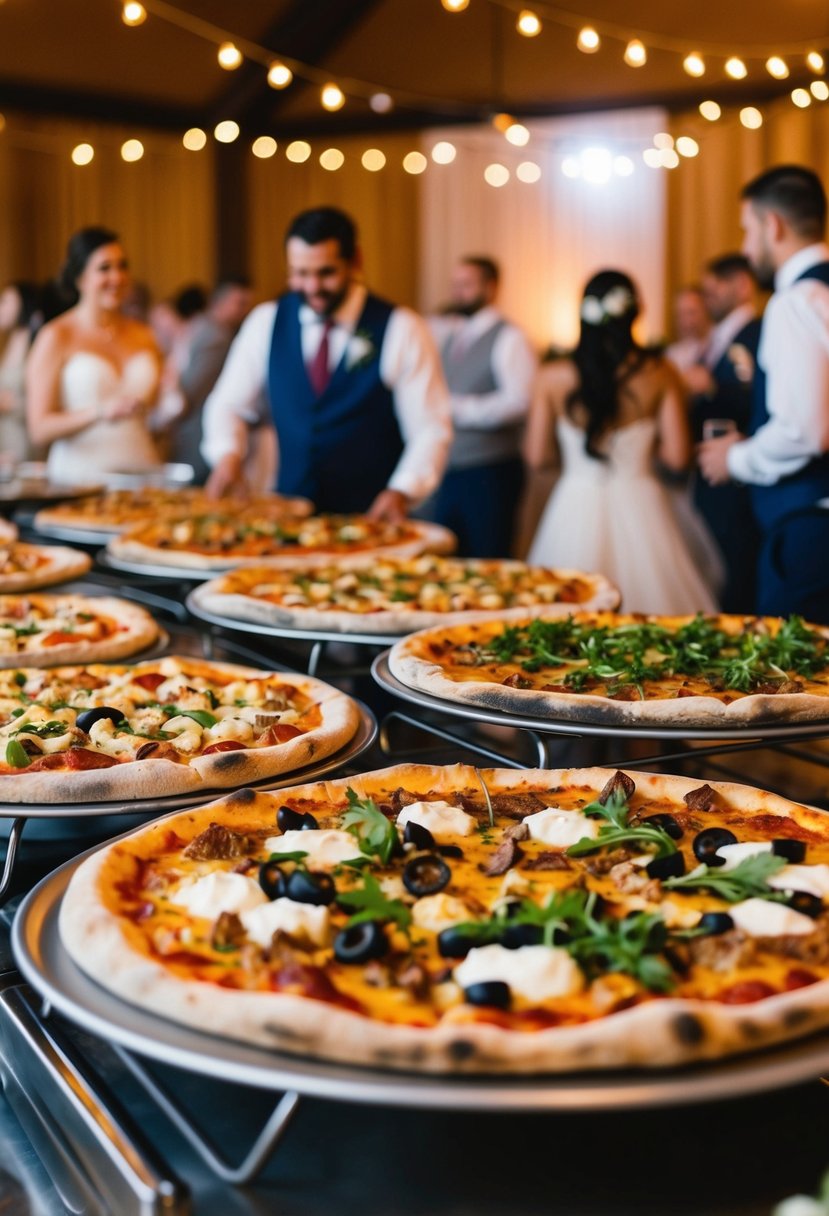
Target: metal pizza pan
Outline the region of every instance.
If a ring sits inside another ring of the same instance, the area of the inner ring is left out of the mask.
[[[656,724],[629,725],[625,724],[597,724],[558,720],[494,710],[440,698],[409,687],[393,675],[389,667],[389,651],[384,651],[373,660],[371,671],[375,682],[386,691],[416,706],[468,721],[530,730],[543,733],[623,739],[656,739],[725,741],[780,741],[829,736],[829,720],[793,724],[771,723],[742,727],[707,728]]]
[[[109,993],[88,977],[70,960],[59,939],[58,920],[62,897],[81,856],[52,873],[30,892],[20,907],[13,926],[12,945],[19,969],[48,1005],[93,1034],[154,1060],[217,1079],[267,1090],[289,1091],[329,1100],[414,1108],[501,1112],[563,1112],[616,1111],[677,1106],[745,1096],[814,1080],[829,1068],[829,1037],[826,1033],[780,1047],[715,1063],[662,1071],[634,1070],[560,1075],[455,1077],[376,1070],[293,1057],[198,1031],[136,1007]]]
[[[194,589],[187,597],[186,604],[189,612],[195,617],[206,622],[226,629],[270,637],[313,642],[337,642],[378,647],[388,647],[400,640],[401,635],[391,634],[387,635],[363,633],[352,631],[301,629],[287,625],[278,625],[244,620],[225,616],[209,611],[202,606],[198,594],[198,589]]]

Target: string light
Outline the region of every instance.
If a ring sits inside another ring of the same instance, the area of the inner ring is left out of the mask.
[[[392,110],[394,105],[393,99],[387,92],[377,92],[372,94],[369,100],[369,105],[373,112],[380,114],[384,114],[388,113]]]
[[[646,165],[651,168],[657,168],[661,167],[661,154],[659,150],[654,147],[650,147],[643,150],[643,159]]]
[[[361,162],[364,168],[371,172],[376,172],[382,169],[386,163],[386,156],[381,150],[374,148],[365,150],[361,158]]]
[[[812,97],[809,91],[803,88],[795,88],[791,94],[791,98],[794,104],[800,108],[807,108],[811,103]]]
[[[508,127],[504,133],[505,137],[513,146],[520,147],[526,146],[530,140],[530,132],[525,126],[515,121]]]
[[[516,25],[517,32],[526,37],[534,37],[541,33],[542,25],[540,20],[536,13],[531,10],[521,10]]]
[[[435,144],[431,150],[431,156],[433,161],[438,164],[443,165],[450,164],[455,160],[457,153],[455,146],[451,143],[447,141],[440,141]]]
[[[147,12],[143,5],[135,0],[128,0],[123,5],[121,17],[124,24],[131,27],[137,26],[143,23],[147,17]]]
[[[815,98],[820,101],[826,101],[829,97],[829,87],[824,80],[817,80],[810,83],[810,91]]]
[[[427,159],[422,153],[414,151],[407,154],[404,158],[402,163],[405,171],[410,174],[417,175],[424,172],[428,164]]]
[[[789,68],[785,61],[779,56],[773,56],[766,60],[765,66],[770,75],[776,79],[786,79],[789,75]]]
[[[241,52],[235,44],[229,40],[221,44],[217,53],[218,64],[224,69],[229,71],[237,69],[243,63],[243,57]]]
[[[624,60],[630,67],[640,67],[646,64],[647,60],[647,52],[643,43],[638,39],[634,39],[628,42],[624,54]]]
[[[516,169],[516,177],[522,182],[526,184],[533,184],[539,181],[541,177],[541,169],[537,163],[530,161],[520,162]]]
[[[238,137],[240,133],[240,125],[233,120],[222,120],[214,127],[214,137],[219,142],[227,144],[234,142]]]
[[[670,169],[674,169],[680,165],[680,157],[676,150],[672,148],[664,148],[658,152],[660,165],[665,168]]]
[[[681,136],[676,140],[675,147],[677,152],[682,156],[686,158],[693,158],[697,156],[700,150],[698,142],[690,136]]]
[[[321,92],[321,103],[324,108],[331,112],[337,111],[342,108],[345,103],[345,96],[339,86],[332,82],[325,84]]]
[[[563,159],[561,168],[564,175],[569,178],[575,179],[581,176],[581,167],[577,158],[573,156],[568,156]]]
[[[254,140],[251,146],[252,153],[259,159],[267,159],[275,155],[277,148],[277,141],[269,136],[261,136]]]
[[[661,150],[664,149],[672,149],[674,146],[674,139],[668,132],[660,132],[653,136],[653,143],[654,147]]]
[[[94,157],[94,149],[90,143],[80,143],[74,147],[71,153],[71,158],[74,164],[80,166],[84,166],[90,163]]]
[[[816,51],[812,51],[807,54],[806,59],[807,66],[816,73],[823,73],[825,69],[825,61],[822,54]]]
[[[182,138],[182,142],[185,149],[192,151],[198,151],[204,148],[207,142],[207,135],[202,129],[194,127],[187,130]]]
[[[763,124],[763,117],[761,112],[755,107],[745,107],[740,110],[739,117],[741,123],[745,128],[753,130],[759,129]]]
[[[725,62],[725,70],[728,76],[736,80],[744,79],[747,75],[747,69],[743,60],[736,56],[732,56]]]
[[[598,33],[593,27],[587,26],[580,29],[577,39],[577,48],[584,53],[593,53],[599,50],[601,41]]]
[[[502,112],[494,115],[491,120],[492,126],[502,134],[506,134],[506,131],[515,123],[515,119],[507,113]]]
[[[497,162],[489,164],[484,171],[484,180],[491,186],[495,188],[500,188],[508,183],[510,177],[510,173],[506,166]]]
[[[267,82],[269,86],[275,89],[283,89],[289,86],[293,79],[293,72],[287,65],[278,60],[274,60],[269,66],[267,77]]]
[[[617,155],[613,161],[613,171],[619,176],[626,177],[632,175],[636,169],[633,162],[627,155]]]
[[[696,52],[692,52],[687,55],[683,61],[683,67],[686,73],[691,76],[697,78],[702,77],[705,73],[706,69],[704,60],[700,54]]]
[[[136,162],[142,158],[144,154],[144,147],[142,142],[137,139],[129,139],[121,145],[120,153],[123,160],[129,163]]]
[[[711,122],[717,121],[721,117],[722,111],[720,106],[716,101],[710,100],[705,100],[699,104],[699,111],[702,117]]]
[[[451,13],[457,13],[466,9],[469,4],[469,0],[441,0],[444,9]]]
[[[308,160],[311,154],[311,146],[306,141],[298,140],[292,142],[287,146],[285,154],[287,159],[293,163],[302,163]]]
[[[341,168],[345,161],[345,157],[342,151],[336,148],[329,148],[322,152],[319,158],[320,166],[329,171],[335,171]]]

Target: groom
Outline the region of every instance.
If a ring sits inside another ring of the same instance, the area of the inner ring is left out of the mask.
[[[367,512],[377,519],[399,520],[440,482],[452,433],[449,401],[436,350],[424,322],[410,310],[396,307],[367,292],[359,281],[360,259],[354,222],[338,209],[323,207],[300,213],[289,226],[285,244],[290,292],[253,310],[236,337],[220,377],[205,406],[202,452],[213,470],[207,484],[208,492],[219,497],[241,483],[249,429],[256,421],[256,401],[266,387],[277,437],[279,470],[276,487],[280,493],[309,497],[320,511]]]

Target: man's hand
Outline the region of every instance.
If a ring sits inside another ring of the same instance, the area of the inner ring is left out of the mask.
[[[711,485],[719,485],[727,483],[731,479],[728,468],[727,459],[729,449],[736,443],[742,441],[745,437],[735,431],[703,442],[697,448],[697,462],[703,476]]]
[[[246,487],[242,472],[242,459],[237,453],[229,453],[218,462],[210,475],[205,485],[205,491],[208,498],[216,499],[235,492],[241,495],[245,493]]]
[[[385,488],[375,499],[367,513],[368,518],[378,521],[385,521],[393,523],[400,522],[406,518],[410,507],[410,502],[408,497],[400,491]]]
[[[716,383],[707,368],[701,364],[695,364],[688,368],[682,373],[682,377],[690,393],[695,396],[712,396],[717,388]]]

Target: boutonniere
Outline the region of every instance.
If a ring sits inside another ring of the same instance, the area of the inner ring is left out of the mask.
[[[353,334],[348,343],[346,359],[346,370],[353,371],[365,366],[373,360],[376,354],[376,349],[371,335],[367,331],[359,330]]]
[[[733,366],[738,380],[743,383],[751,383],[754,377],[755,365],[754,359],[751,353],[744,345],[735,343],[728,348],[727,355]]]

